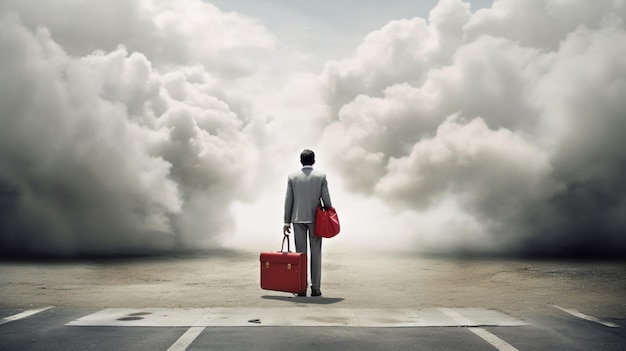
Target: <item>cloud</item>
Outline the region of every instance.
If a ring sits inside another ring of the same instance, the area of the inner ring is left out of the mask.
[[[112,51],[120,44],[124,44],[130,52],[141,52],[151,60],[152,64],[160,68],[173,65],[186,66],[201,65],[212,74],[229,77],[244,76],[255,70],[257,54],[275,46],[276,40],[257,20],[235,13],[225,13],[210,3],[197,0],[189,0],[172,2],[164,0],[143,0],[130,2],[122,0],[83,2],[63,0],[43,3],[32,0],[9,0],[0,5],[0,10],[19,12],[24,25],[32,30],[42,25],[49,30],[57,43],[71,56],[84,56],[97,50]]]
[[[462,0],[441,0],[427,18],[397,19],[366,36],[351,58],[327,63],[323,72],[311,72],[318,64],[312,55],[286,46],[256,19],[197,0],[92,1],[88,4],[66,1],[47,2],[8,0],[0,4],[0,239],[0,254],[112,254],[220,246],[236,233],[242,243],[264,238],[280,220],[283,177],[295,166],[299,150],[312,146],[319,154],[319,166],[328,172],[334,199],[344,216],[344,228],[352,227],[369,240],[351,239],[348,228],[344,240],[407,247],[408,239],[416,250],[565,255],[622,254],[626,251],[624,159],[626,52],[626,4],[613,1],[495,1],[492,8],[474,11]],[[392,232],[400,240],[379,239],[380,231]]]
[[[220,80],[200,66],[178,66],[185,59],[158,56],[159,67],[172,67],[156,69],[147,55],[120,46],[110,51],[97,51],[81,56],[71,56],[55,40],[47,28],[28,29],[17,12],[5,11],[0,14],[0,82],[1,127],[0,135],[0,251],[4,253],[83,254],[127,253],[214,246],[234,223],[228,208],[234,200],[244,198],[252,182],[248,169],[256,165],[256,150],[252,136],[244,132],[246,118],[234,112],[229,104],[212,94]],[[174,7],[162,12],[168,15],[163,24],[183,26],[181,8]],[[232,49],[218,45],[213,51],[205,49],[192,54],[214,59],[222,49],[228,52]],[[203,8],[200,2],[190,1],[190,8]],[[235,16],[224,14],[223,21],[236,21]],[[188,35],[179,27],[171,35]],[[192,22],[187,30],[194,30],[199,21]],[[235,47],[248,45],[233,41]],[[253,31],[246,38],[256,38]],[[166,3],[153,2],[155,7]],[[244,25],[241,30],[251,29]]]
[[[353,58],[341,61],[334,61],[327,64],[325,71],[328,88],[328,100],[334,112],[338,111],[342,105],[350,101],[360,94],[376,96],[387,87],[402,82],[413,84],[421,84],[430,68],[445,64],[456,47],[462,41],[463,27],[470,18],[469,6],[459,1],[443,1],[431,12],[430,23],[420,17],[391,21],[381,29],[368,34],[357,50]]]
[[[415,231],[416,247],[423,250],[449,250],[558,255],[619,254],[626,252],[624,183],[621,176],[625,171],[623,135],[626,131],[625,105],[626,65],[622,59],[626,53],[625,7],[623,3],[603,2],[597,6],[575,1],[496,1],[491,9],[482,9],[471,15],[463,1],[443,0],[431,13],[428,21],[419,18],[393,22],[368,36],[352,58],[327,64],[325,72],[329,104],[337,111],[337,119],[325,130],[324,145],[352,191],[382,199],[391,206],[420,213],[426,218],[437,213],[449,213]]]
[[[513,0],[508,3],[503,1],[495,1],[492,8],[479,10],[466,25],[464,29],[466,35],[469,40],[473,40],[482,35],[487,35],[506,38],[519,43],[524,46],[553,50],[557,50],[562,40],[581,25],[591,29],[599,29],[608,15],[624,18],[626,9],[621,2],[603,1],[592,3],[582,0],[572,0],[564,1],[554,0],[548,1],[532,0],[528,1],[520,0]]]

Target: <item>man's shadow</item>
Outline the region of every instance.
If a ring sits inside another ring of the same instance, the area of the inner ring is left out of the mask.
[[[326,305],[338,303],[345,300],[342,298],[331,298],[320,296],[321,297],[287,296],[269,295],[265,295],[261,297],[264,299],[280,301],[303,304],[301,303],[311,304]]]

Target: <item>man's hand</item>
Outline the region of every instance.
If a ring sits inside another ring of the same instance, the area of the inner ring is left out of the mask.
[[[290,232],[291,234],[290,225],[284,225],[283,228],[283,233],[284,235],[288,235]]]

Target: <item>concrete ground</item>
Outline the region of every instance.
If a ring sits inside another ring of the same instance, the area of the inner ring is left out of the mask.
[[[0,262],[0,350],[92,349],[97,350],[223,350],[292,350],[420,349],[499,350],[597,349],[626,351],[626,261],[602,261],[433,258],[385,253],[352,253],[328,250],[324,254],[322,285],[323,297],[294,297],[289,294],[260,290],[258,253],[225,251],[137,258],[116,258],[73,261],[27,260],[7,260]]]

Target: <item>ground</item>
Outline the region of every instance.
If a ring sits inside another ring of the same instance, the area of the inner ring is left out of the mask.
[[[350,253],[334,250],[325,250],[323,262],[322,291],[325,297],[318,302],[320,308],[408,308],[423,309],[441,307],[478,307],[497,310],[512,314],[529,313],[554,305],[575,309],[600,318],[626,319],[626,261],[492,259],[440,257],[427,257],[407,254],[362,252]],[[78,308],[94,308],[127,307],[138,308],[283,307],[285,299],[291,299],[290,294],[261,290],[259,286],[259,253],[216,250],[190,254],[78,260],[5,260],[0,262],[0,307],[52,306]],[[316,298],[307,297],[307,303]]]

